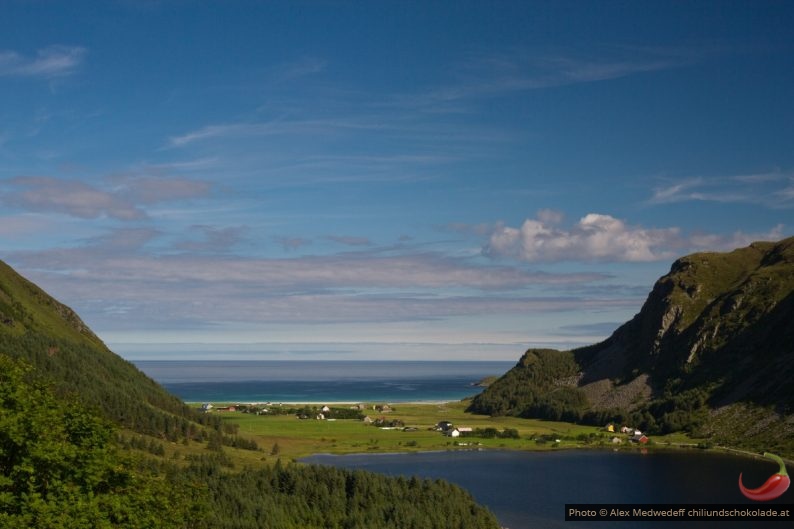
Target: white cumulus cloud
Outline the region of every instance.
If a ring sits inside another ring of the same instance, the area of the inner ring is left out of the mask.
[[[680,246],[680,230],[676,228],[655,229],[632,226],[608,214],[589,213],[569,228],[558,226],[562,219],[562,215],[551,210],[542,210],[536,219],[528,219],[518,228],[501,225],[496,227],[484,249],[485,255],[511,257],[532,262],[547,262],[568,260],[577,261],[650,261],[669,258],[673,255],[670,248]]]
[[[777,240],[786,236],[785,226],[781,223],[764,233],[751,233],[739,231],[725,234],[694,232],[685,235],[679,227],[653,228],[631,225],[622,220],[607,214],[589,213],[569,227],[561,226],[563,215],[552,210],[540,210],[535,219],[528,219],[518,228],[499,224],[492,230],[488,241],[482,250],[485,255],[492,257],[506,257],[531,262],[588,261],[593,262],[642,262],[671,259],[691,251],[725,251],[744,246],[759,240]]]

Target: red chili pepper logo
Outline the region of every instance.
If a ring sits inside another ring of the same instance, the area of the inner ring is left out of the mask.
[[[775,460],[780,466],[780,470],[768,478],[766,482],[760,487],[753,489],[747,489],[742,482],[742,475],[740,472],[739,481],[739,488],[743,495],[751,500],[760,501],[767,501],[775,499],[779,497],[789,488],[790,480],[784,462],[780,457],[770,453],[764,453],[763,456]]]

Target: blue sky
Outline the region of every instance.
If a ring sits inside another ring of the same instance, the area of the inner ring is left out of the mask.
[[[129,358],[516,359],[527,346],[571,347],[598,341],[638,311],[652,285],[676,256],[703,250],[723,250],[794,235],[794,8],[788,2],[212,2],[127,0],[104,2],[7,1],[0,8],[0,257],[74,309],[116,351]]]

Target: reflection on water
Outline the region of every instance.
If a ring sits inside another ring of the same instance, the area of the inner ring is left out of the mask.
[[[564,504],[569,503],[687,503],[745,504],[752,503],[740,494],[737,485],[738,474],[742,471],[747,482],[761,484],[770,475],[777,471],[776,465],[763,461],[702,452],[651,452],[645,455],[638,452],[586,451],[574,450],[554,452],[473,451],[341,456],[319,455],[306,458],[304,462],[367,470],[393,475],[415,475],[423,477],[445,479],[468,489],[478,501],[491,509],[503,525],[512,529],[588,528],[593,529],[629,529],[637,522],[564,522]],[[686,528],[688,524],[698,529],[735,528],[754,528],[760,523],[676,522],[675,527]],[[653,529],[670,526],[671,522],[641,522],[642,529]],[[789,503],[794,501],[791,490],[775,503]]]

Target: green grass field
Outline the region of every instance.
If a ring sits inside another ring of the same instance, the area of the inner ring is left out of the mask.
[[[408,427],[416,427],[417,431],[403,431],[399,429],[382,429],[354,419],[327,420],[299,419],[292,415],[258,415],[235,412],[223,412],[223,420],[239,425],[239,434],[255,440],[262,450],[258,452],[234,451],[235,460],[241,457],[248,463],[255,461],[274,462],[277,458],[294,459],[317,453],[350,453],[418,451],[488,448],[531,450],[549,450],[567,448],[600,447],[615,448],[609,441],[615,436],[601,428],[567,423],[509,417],[493,417],[465,413],[466,402],[455,402],[443,404],[397,404],[393,412],[385,414],[369,411],[371,417],[384,417],[389,420],[399,419]],[[459,427],[513,429],[518,431],[520,439],[462,437],[454,439],[430,429],[440,421],[448,421]],[[688,444],[698,442],[680,435],[654,439],[653,447],[669,444]],[[637,446],[624,441],[620,448],[626,449]],[[272,453],[274,445],[278,445],[277,453]],[[537,441],[542,436],[546,437],[545,441]]]

